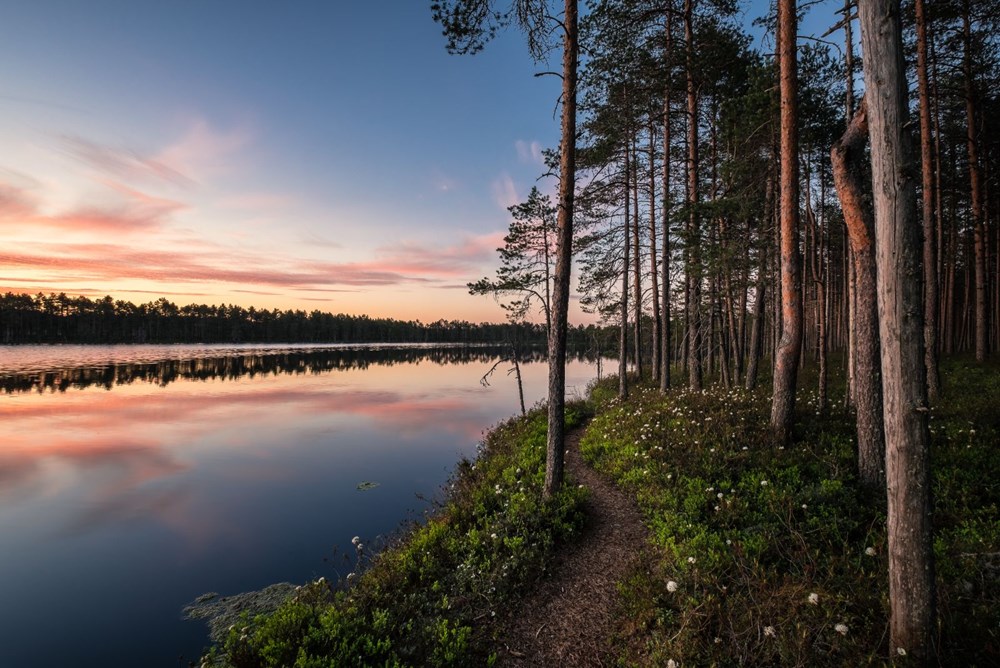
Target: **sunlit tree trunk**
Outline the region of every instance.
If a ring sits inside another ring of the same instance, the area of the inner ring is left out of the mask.
[[[576,105],[578,58],[578,21],[577,0],[566,0],[563,21],[562,100],[560,159],[559,206],[557,222],[556,261],[553,285],[553,329],[549,338],[548,427],[546,457],[546,472],[543,493],[544,498],[551,498],[562,484],[564,475],[565,429],[565,375],[568,308],[570,289],[576,161]]]
[[[859,478],[864,486],[872,490],[884,489],[885,483],[885,458],[879,324],[878,317],[874,219],[864,203],[863,172],[864,149],[868,135],[866,105],[863,101],[843,137],[834,146],[831,153],[835,183],[848,232],[854,279],[854,305],[852,345],[854,349],[856,424]]]
[[[917,223],[915,175],[917,171],[908,126],[906,75],[902,45],[899,0],[859,0],[859,8],[870,131],[874,207],[875,211],[877,276],[886,444],[891,653],[902,648],[913,663],[930,665],[935,655],[932,639],[936,614],[931,520],[928,416],[923,343],[923,308],[920,228]]]
[[[795,0],[778,0],[778,48],[780,64],[781,150],[780,201],[781,220],[780,227],[780,258],[782,319],[781,334],[775,356],[771,424],[780,441],[788,441],[791,433],[799,359],[802,341],[802,309],[801,274],[799,256],[799,188],[797,112],[797,21]]]

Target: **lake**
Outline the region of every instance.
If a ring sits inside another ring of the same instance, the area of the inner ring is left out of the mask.
[[[410,346],[34,346],[0,347],[0,666],[14,668],[52,667],[187,666],[208,643],[205,624],[181,619],[181,608],[205,591],[233,594],[284,581],[299,583],[322,576],[335,580],[344,570],[340,557],[356,534],[372,544],[408,519],[419,519],[439,492],[460,457],[474,457],[484,429],[519,411],[515,381],[501,364],[486,387],[479,380],[499,358],[493,349]],[[538,358],[522,365],[528,407],[545,396],[547,368]],[[571,360],[567,370],[567,395],[583,395],[597,368],[591,361]]]

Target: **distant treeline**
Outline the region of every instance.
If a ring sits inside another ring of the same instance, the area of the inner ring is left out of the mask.
[[[515,342],[521,345],[543,345],[546,340],[544,325],[530,323],[471,323],[466,321],[444,320],[428,323],[313,311],[245,308],[237,305],[177,305],[164,298],[138,305],[108,296],[94,301],[84,296],[71,297],[64,294],[15,294],[9,292],[0,297],[0,344],[87,343],[100,344],[133,343],[477,343],[501,344]],[[575,347],[592,347],[604,329],[592,326],[570,327],[569,344]]]

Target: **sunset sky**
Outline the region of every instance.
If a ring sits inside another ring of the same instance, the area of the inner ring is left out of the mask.
[[[558,142],[558,78],[532,76],[552,66],[533,64],[518,33],[506,33],[475,57],[449,56],[424,0],[318,1],[240,1],[40,0],[7,4],[0,35],[0,292],[64,292],[145,302],[163,295],[178,303],[226,303],[423,319],[501,320],[504,314],[490,298],[468,296],[465,283],[495,271],[496,251],[508,224],[506,207],[523,199],[542,171],[540,151]],[[571,321],[585,318],[574,307]]]

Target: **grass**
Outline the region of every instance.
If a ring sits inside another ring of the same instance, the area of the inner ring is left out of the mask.
[[[854,475],[854,423],[842,404],[820,412],[814,391],[799,391],[796,438],[787,449],[773,444],[768,427],[769,405],[767,393],[712,388],[700,393],[680,389],[664,396],[650,387],[639,387],[625,403],[615,399],[611,378],[591,393],[598,401],[597,414],[582,442],[585,459],[636,495],[655,544],[652,561],[621,584],[626,608],[622,665],[737,665],[832,666],[880,665],[899,659],[888,645],[888,593],[884,499],[867,497]],[[945,400],[932,412],[933,482],[938,593],[940,624],[938,641],[944,665],[983,666],[1000,664],[1000,511],[1000,454],[996,449],[1000,403],[1000,374],[997,369],[952,362],[945,369]]]
[[[288,667],[307,668],[354,666],[452,666],[493,665],[483,630],[505,602],[543,575],[550,556],[560,543],[571,538],[582,523],[581,507],[587,492],[569,484],[549,502],[541,501],[546,433],[546,415],[537,409],[524,418],[513,418],[490,431],[475,462],[461,461],[453,478],[447,502],[425,525],[419,525],[371,560],[362,574],[349,574],[342,583],[331,584],[322,579],[299,588],[291,599],[272,614],[248,619],[230,628],[224,641],[204,658],[203,665],[223,665],[238,668]],[[578,426],[585,417],[584,406],[575,403],[567,408],[567,427]],[[359,561],[365,562],[363,545],[358,550]]]

